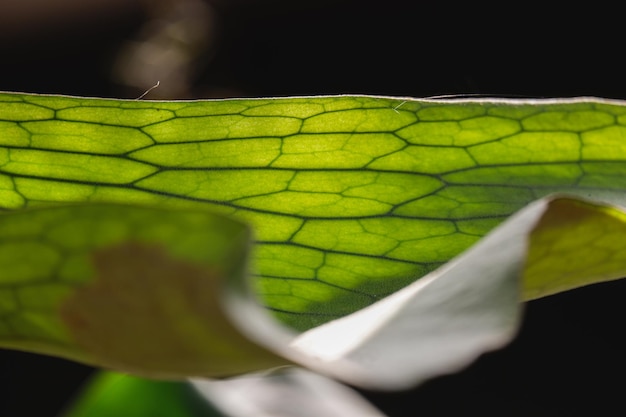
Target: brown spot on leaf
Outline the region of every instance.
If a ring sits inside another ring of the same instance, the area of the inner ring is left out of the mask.
[[[596,215],[597,208],[584,202],[560,198],[554,200],[549,203],[548,209],[537,224],[534,229],[569,227],[567,226],[579,223],[588,217]]]
[[[235,329],[220,307],[220,278],[217,271],[173,257],[161,246],[130,242],[98,250],[92,256],[96,276],[93,282],[80,289],[63,304],[61,314],[76,342],[92,356],[95,364],[152,377],[181,378],[192,376],[220,376],[252,371],[282,364],[283,360],[249,341]]]

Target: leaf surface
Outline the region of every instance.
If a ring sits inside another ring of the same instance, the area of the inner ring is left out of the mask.
[[[285,346],[290,334],[263,321],[255,303],[233,291],[227,295],[226,310],[243,329],[260,324],[249,336],[295,361],[359,385],[382,388],[404,387],[459,368],[482,352],[505,343],[514,334],[519,315],[517,302],[624,275],[623,212],[613,207],[562,199],[539,200],[443,269],[432,272],[465,251],[523,206],[555,192],[625,205],[626,109],[622,102],[593,99],[547,100],[422,100],[356,96],[181,102],[145,102],[11,94],[0,94],[0,206],[7,210],[81,202],[129,203],[226,214],[253,225],[256,243],[252,256],[256,292],[274,314],[296,329],[308,329],[339,317],[347,317],[304,333],[287,354]],[[151,281],[138,281],[145,288],[156,282],[171,295],[187,285],[168,287],[165,277],[181,271],[194,282],[199,273],[195,264],[151,244],[124,241],[110,247],[75,237],[89,229],[82,226],[59,233],[70,250],[60,251],[48,242],[48,231],[27,226],[31,220],[14,223],[19,216],[53,212],[44,210],[5,215],[3,230],[18,231],[24,239],[5,239],[0,261],[12,273],[2,277],[0,305],[6,335],[44,333],[45,352],[86,360],[151,374],[165,362],[141,351],[127,352],[124,346],[104,347],[112,322],[97,306],[104,292],[120,303],[136,292],[123,276],[150,270]],[[65,262],[72,250],[91,250],[90,262],[71,260],[78,265],[89,263],[100,275],[74,265],[66,268],[76,287],[63,291],[56,281],[44,284],[38,279]],[[192,325],[169,329],[187,334],[182,343],[193,351],[215,339]],[[146,311],[169,311],[157,324],[178,317],[187,300],[181,303],[166,301],[167,309],[141,306]],[[275,362],[273,355],[255,346],[223,367],[232,371],[249,352],[264,352],[259,368]],[[94,238],[108,235],[106,216],[92,218]],[[131,325],[114,329],[136,342]],[[241,291],[241,274],[231,274],[230,286]],[[75,332],[86,323],[104,334]],[[162,332],[146,324],[143,332],[153,336]],[[191,369],[178,363],[172,367],[179,375]],[[101,355],[113,351],[116,364]],[[118,281],[99,279],[101,275],[118,277]],[[203,287],[203,298],[216,289]],[[518,220],[532,212],[535,220]],[[160,299],[152,290],[147,300]],[[271,330],[260,338],[259,330]],[[23,338],[15,346],[25,348]]]
[[[97,205],[74,205],[22,210],[0,215],[0,346],[56,355],[96,365],[153,377],[178,378],[191,376],[217,376],[268,368],[285,362],[252,343],[231,325],[221,306],[222,282],[228,279],[243,279],[249,242],[249,231],[243,224],[206,212],[101,204]]]
[[[194,392],[193,388],[186,383],[180,382],[146,380],[138,377],[110,372],[99,372],[89,383],[88,387],[80,394],[80,398],[63,413],[63,417],[109,417],[113,416],[136,417],[153,417],[157,416],[178,417],[220,417],[224,415],[212,409]]]
[[[514,337],[520,322],[523,296],[546,295],[546,289],[557,291],[623,277],[626,273],[626,233],[626,213],[623,209],[566,198],[544,198],[524,208],[501,224],[478,243],[443,267],[388,297],[362,310],[305,332],[291,342],[290,346],[303,355],[300,361],[310,367],[356,385],[377,389],[408,389],[433,377],[460,370],[483,353],[504,346]]]
[[[63,202],[119,202],[214,210],[250,223],[255,231],[256,246],[252,257],[258,295],[281,320],[298,329],[307,329],[360,309],[405,286],[461,253],[519,208],[550,193],[561,192],[623,204],[626,181],[625,108],[622,102],[593,99],[547,100],[425,100],[354,96],[179,102],[145,102],[12,94],[1,94],[0,103],[0,203],[6,210]]]

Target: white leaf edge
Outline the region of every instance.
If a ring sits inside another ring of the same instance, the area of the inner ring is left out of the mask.
[[[221,380],[194,379],[190,381],[192,385],[210,404],[229,417],[349,417],[386,417],[355,391],[342,384],[321,375],[299,368],[281,368],[270,372],[253,374]]]

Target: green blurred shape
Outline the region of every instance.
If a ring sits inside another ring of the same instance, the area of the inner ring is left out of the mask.
[[[241,285],[247,276],[246,260],[250,243],[250,232],[243,223],[206,211],[174,209],[99,203],[57,206],[8,212],[0,215],[0,347],[51,354],[95,365],[158,378],[185,378],[191,376],[221,376],[269,368],[286,362],[251,342],[234,327],[222,308],[224,287],[229,280]]]
[[[99,372],[79,395],[79,399],[60,417],[223,417],[220,413],[215,410],[198,395],[189,384],[182,382],[172,382],[148,380],[128,375],[109,372]]]

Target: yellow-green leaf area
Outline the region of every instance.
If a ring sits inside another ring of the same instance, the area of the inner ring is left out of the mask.
[[[69,250],[80,251],[87,247],[94,246],[103,246],[122,241],[130,236],[129,223],[124,219],[104,218],[100,221],[95,221],[90,218],[78,218],[69,218],[55,224],[49,225],[45,235],[47,241],[64,250]]]
[[[449,174],[441,175],[443,179],[453,184],[488,185],[500,185],[504,184],[515,185],[523,187],[530,187],[535,186],[539,188],[535,192],[538,196],[541,195],[542,186],[552,185],[553,186],[562,186],[566,188],[574,186],[583,175],[581,167],[575,162],[569,163],[558,163],[542,165],[497,166],[489,167],[478,167]]]
[[[174,143],[193,142],[227,138],[228,137],[230,127],[243,119],[243,116],[237,115],[218,115],[214,116],[182,117],[148,126],[141,129],[145,132],[158,143]]]
[[[611,126],[582,133],[581,136],[583,146],[582,149],[582,156],[584,159],[609,160],[623,160],[626,156],[626,127],[622,126]],[[607,147],[610,147],[610,152],[607,151]]]
[[[36,105],[20,102],[8,101],[10,102],[0,101],[0,120],[5,121],[21,121],[40,120],[53,119],[55,114],[53,110]]]
[[[271,136],[282,137],[298,133],[301,127],[302,122],[300,119],[292,117],[283,117],[275,116],[271,117],[249,116],[241,120],[237,123],[231,126],[227,137],[232,138],[241,138]]]
[[[21,310],[19,314],[13,314],[3,319],[2,323],[7,325],[6,329],[12,337],[8,340],[5,340],[5,335],[0,336],[0,346],[16,347],[22,350],[33,351],[39,353],[51,353],[57,355],[65,353],[67,350],[68,337],[67,330],[59,318],[51,315],[49,311],[41,311]],[[76,352],[75,358],[79,360],[83,358],[80,353]]]
[[[442,186],[441,182],[433,177],[386,172],[345,172],[339,177],[336,172],[303,171],[297,172],[289,184],[289,191],[308,191],[339,194],[345,197],[358,197],[366,199],[375,198],[378,202],[396,204],[408,200],[414,199],[430,193]]]
[[[446,235],[456,231],[452,221],[444,220],[431,220],[413,219],[409,222],[402,218],[393,218],[388,220],[380,217],[376,218],[371,218],[363,219],[359,221],[366,231],[373,233],[389,236],[398,241],[420,239],[435,236]]]
[[[397,131],[397,135],[411,143],[416,143],[422,145],[449,146],[453,145],[456,138],[461,129],[460,124],[456,121],[427,122],[421,121],[418,123],[412,124],[407,127]]]
[[[478,241],[480,237],[473,235],[469,235],[459,232],[452,232],[439,236],[434,236],[415,239],[409,239],[399,243],[398,247],[390,251],[386,254],[389,258],[393,258],[410,261],[425,263],[442,263],[446,262],[466,249]]]
[[[2,265],[0,276],[0,286],[15,284],[20,284],[44,281],[50,279],[50,274],[60,262],[61,254],[54,246],[40,242],[32,241],[2,241],[0,244],[0,265]]]
[[[13,313],[19,309],[19,305],[14,289],[0,289],[0,317],[4,316],[9,313]]]
[[[536,106],[527,104],[521,104],[517,106],[512,107],[505,104],[499,103],[495,103],[494,105],[490,105],[487,109],[487,114],[493,116],[507,118],[514,120],[520,120],[532,115],[542,112],[542,108],[540,106]]]
[[[521,128],[518,121],[506,118],[489,116],[483,116],[457,121],[421,121],[398,131],[398,135],[406,140],[410,143],[422,145],[453,146],[451,145],[462,147],[487,142],[496,139],[505,137],[519,132]]]
[[[45,202],[63,202],[88,201],[93,196],[96,191],[97,187],[93,185],[69,183],[64,181],[53,181],[45,179],[21,178],[14,178],[15,186],[20,195],[27,199],[30,205],[38,201]]]
[[[335,193],[339,194],[353,187],[357,187],[366,184],[370,184],[375,181],[378,173],[370,172],[347,172],[339,177],[336,172],[330,171],[301,171],[295,173],[294,177],[289,183],[289,190],[294,191],[306,191],[313,190],[316,192]]]
[[[347,110],[325,113],[305,119],[302,129],[302,133],[310,133],[334,131],[339,132],[385,132],[394,131],[404,127],[416,121],[415,115],[411,113],[394,111],[392,107],[382,109]]]
[[[506,187],[456,186],[451,185],[440,190],[436,193],[400,206],[394,210],[395,214],[407,216],[428,216],[436,218],[448,218],[452,219],[506,216],[525,202],[533,199],[534,195],[530,190],[522,188]]]
[[[416,277],[422,276],[428,271],[426,267],[412,263],[372,257],[359,257],[359,261],[355,263],[355,256],[341,253],[328,253],[323,266],[318,269],[317,278],[322,281],[348,289],[358,290],[373,297],[381,297],[415,280]]]
[[[248,196],[263,195],[277,193],[286,189],[294,173],[289,171],[250,170],[233,171],[163,171],[137,183],[138,187],[150,190],[158,191],[212,201],[219,200],[232,201]]]
[[[626,276],[626,214],[615,208],[571,200],[559,199],[550,203],[549,208],[532,232],[530,237],[528,258],[523,281],[524,299],[532,299],[598,282],[620,278]]]
[[[0,100],[4,102],[22,102],[23,100],[22,95],[18,93],[8,93],[0,92]]]
[[[355,97],[345,96],[343,97],[335,97],[336,99],[332,97],[311,98],[311,102],[322,104],[324,108],[325,112],[337,112],[350,109],[360,109],[370,107],[378,108],[382,106],[380,106],[381,101],[386,108],[385,104],[389,104],[391,108],[397,106],[400,102],[396,100],[391,102],[384,100],[374,99],[370,97]]]
[[[479,237],[483,236],[491,230],[495,228],[501,221],[501,217],[492,217],[490,218],[472,218],[465,220],[456,220],[455,224],[459,232],[463,233],[467,235],[471,235]]]
[[[20,127],[17,123],[13,122],[8,122],[0,121],[0,132],[2,132],[0,135],[0,146],[8,146],[17,147],[28,146],[30,142],[30,134],[24,129]]]
[[[255,238],[260,241],[271,242],[284,242],[289,240],[294,233],[302,227],[303,220],[294,217],[240,209],[232,214],[241,221],[251,224],[259,225],[254,231]]]
[[[295,100],[289,103],[273,102],[269,102],[265,104],[254,106],[240,113],[247,116],[278,116],[289,115],[290,117],[307,118],[324,112],[324,107],[320,104],[313,103],[305,101],[301,102]]]
[[[390,210],[392,205],[369,198],[345,197],[335,193],[313,192],[303,192],[286,191],[269,194],[238,199],[233,201],[239,206],[275,212],[280,211],[285,213],[303,216],[326,217],[346,216],[346,213],[355,216],[384,214]]]
[[[0,175],[0,207],[9,208],[9,209],[18,208],[23,206],[25,202],[24,197],[18,193],[15,189],[15,185],[13,179],[7,176]]]
[[[95,203],[100,202],[104,203],[109,202],[121,204],[127,204],[130,199],[135,203],[144,205],[169,207],[177,209],[197,209],[208,210],[225,215],[231,214],[232,209],[222,205],[218,205],[199,199],[193,199],[183,197],[157,193],[147,190],[139,190],[135,187],[131,188],[111,186],[98,186],[88,200]]]
[[[231,138],[266,137],[271,136],[285,136],[298,133],[301,123],[299,119],[287,117],[246,117],[239,115],[225,115],[221,116],[210,116],[183,118],[179,118],[152,125],[142,129],[159,143],[174,143]]]
[[[248,109],[252,106],[256,105],[254,101],[238,100],[216,100],[214,101],[175,102],[177,103],[179,108],[175,110],[176,116],[185,118],[212,115],[224,115],[239,114]]]
[[[468,168],[475,166],[475,162],[466,149],[450,147],[426,146],[408,146],[401,150],[382,157],[378,158],[368,165],[368,168],[386,170],[395,170],[428,174],[436,174]],[[423,181],[416,178],[416,182]]]
[[[118,125],[132,127],[138,127],[145,126],[167,120],[175,117],[174,112],[168,110],[151,108],[137,109],[127,109],[111,107],[90,107],[74,107],[57,111],[56,115],[57,119],[62,120],[85,122],[90,122],[100,124]]]
[[[178,144],[164,144],[143,149],[129,154],[130,158],[165,167],[229,167],[236,166],[259,167],[266,167],[279,156],[281,147],[281,140],[276,138],[262,138],[258,139],[250,138],[243,143],[237,140],[214,141]]]
[[[94,276],[95,272],[93,268],[93,264],[85,252],[76,251],[78,252],[66,254],[57,270],[57,276],[59,281],[65,284],[71,285],[80,284],[84,284],[87,279]]]
[[[86,202],[104,202],[126,204],[130,201],[139,204],[159,206],[164,204],[173,208],[200,208],[207,209],[207,203],[183,200],[170,196],[126,187],[70,183],[62,181],[55,181],[44,179],[22,178],[16,178],[15,182],[18,194],[26,199],[29,207],[41,205],[45,206],[51,203]]]
[[[599,111],[549,111],[524,118],[521,123],[525,130],[551,131],[572,131],[579,132],[603,127],[611,125],[615,123],[615,118],[613,115]]]
[[[112,126],[101,126],[88,123],[54,120],[22,123],[23,128],[27,130],[31,136],[30,143],[33,148],[89,153],[106,154],[121,154],[154,143],[149,137],[138,130],[124,127]]]
[[[311,281],[302,281],[268,278],[259,283],[258,288],[258,292],[269,305],[275,305],[280,306],[282,311],[286,311],[292,313],[307,313],[312,303],[317,299],[319,303],[324,303],[326,297],[330,295],[327,285],[321,282]]]
[[[310,168],[362,168],[376,158],[400,149],[405,146],[404,142],[390,134],[302,134],[284,138],[280,156],[272,163],[272,167],[297,168],[303,169]]]
[[[440,188],[443,184],[438,180],[432,177],[425,176],[391,173],[377,173],[369,183],[358,185],[352,185],[341,194],[350,197],[370,198],[374,197],[376,201],[393,204],[398,204],[408,200],[419,198]]]
[[[397,240],[384,234],[372,233],[367,231],[361,221],[353,220],[334,221],[328,220],[308,220],[292,239],[293,242],[308,245],[313,245],[318,248],[328,250],[371,255],[383,255],[398,245]]]
[[[521,129],[518,121],[505,118],[501,118],[489,116],[483,116],[460,121],[459,123],[461,130],[455,138],[453,142],[455,146],[468,146],[508,137],[520,131]]]
[[[74,291],[73,287],[56,282],[52,283],[40,283],[33,285],[18,287],[15,291],[17,299],[19,303],[20,309],[37,311],[46,310],[54,310],[58,305],[59,301],[67,298]]]
[[[626,166],[620,162],[587,162],[583,165],[585,174],[580,180],[579,185],[585,187],[595,187],[616,190],[620,190],[626,187]]]
[[[302,279],[310,279],[315,277],[315,270],[324,264],[324,255],[322,251],[286,244],[263,244],[255,247],[254,252],[255,255],[253,265],[255,271],[263,271],[263,274],[270,277],[283,277],[289,282],[291,278]]]
[[[16,94],[22,101],[46,108],[57,110],[67,108],[85,105],[113,106],[115,107],[119,106],[121,101],[116,100],[96,99],[92,99],[80,97],[63,96],[55,95],[43,95],[21,94]],[[1,98],[3,102],[6,96]]]
[[[508,163],[517,163],[515,164],[546,162],[571,161],[578,161],[580,157],[581,143],[577,134],[565,132],[554,132],[550,134],[542,132],[524,132],[493,142],[472,146],[468,150],[477,163],[487,165],[494,165]]]
[[[285,310],[276,309],[278,313],[285,312],[293,312],[302,314],[300,321],[313,323],[317,320],[327,320],[333,317],[340,317],[365,307],[372,302],[372,297],[362,293],[341,288],[334,288],[326,282],[318,281],[285,281],[271,278],[266,281],[267,287],[271,288],[271,292],[265,293],[261,287],[260,291],[264,297],[274,305],[284,306]],[[312,306],[323,304],[323,308],[317,312],[317,317],[307,317]],[[296,321],[291,317],[287,316],[286,320]],[[334,302],[340,298],[341,302]],[[330,298],[333,302],[327,302]]]
[[[446,104],[448,105],[434,104],[421,109],[416,113],[420,121],[447,121],[468,119],[485,114],[487,106],[474,103],[469,104]]]
[[[144,164],[128,160],[103,156],[95,156],[88,154],[59,153],[50,151],[44,151],[21,149],[9,149],[8,154],[9,161],[0,166],[1,171],[21,176],[29,176],[86,181],[100,183],[125,184],[130,183],[153,173],[157,169]]]

